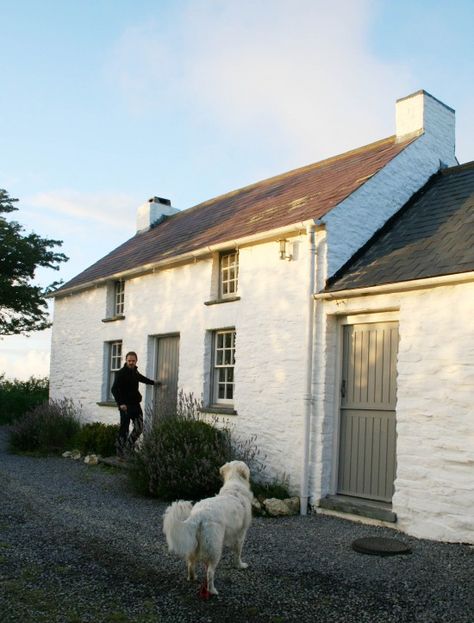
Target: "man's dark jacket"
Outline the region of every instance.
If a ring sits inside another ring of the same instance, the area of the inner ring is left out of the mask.
[[[155,385],[154,381],[140,374],[137,368],[130,368],[125,364],[121,369],[117,371],[114,382],[112,386],[111,391],[116,401],[119,406],[123,404],[127,405],[140,404],[142,397],[138,389],[140,382],[150,385]]]

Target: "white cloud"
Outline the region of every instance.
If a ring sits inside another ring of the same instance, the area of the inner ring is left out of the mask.
[[[10,336],[2,338],[0,342],[0,374],[5,374],[6,378],[13,379],[26,380],[32,376],[39,377],[44,377],[49,376],[50,356],[50,345],[51,333],[49,329],[35,334],[30,337],[18,336]]]
[[[394,133],[394,100],[423,85],[411,85],[412,78],[406,68],[382,62],[372,55],[366,44],[368,30],[372,19],[373,3],[368,0],[347,0],[328,3],[324,0],[244,0],[224,3],[211,0],[193,0],[181,11],[172,15],[173,23],[165,25],[153,21],[130,27],[117,43],[109,68],[120,88],[133,107],[185,106],[188,112],[238,137],[244,132],[255,137],[273,136],[278,144],[299,155],[302,160],[326,156],[329,144],[335,153]]]
[[[30,205],[33,209],[40,210],[43,218],[48,215],[53,218],[55,214],[89,223],[96,222],[118,229],[133,229],[133,218],[137,207],[131,197],[125,194],[115,193],[86,193],[70,190],[51,190],[53,191],[40,192],[23,200],[27,210]]]

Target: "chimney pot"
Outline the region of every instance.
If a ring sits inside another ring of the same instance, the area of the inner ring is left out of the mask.
[[[157,196],[153,196],[146,202],[137,209],[137,233],[142,233],[149,230],[156,222],[163,217],[167,217],[177,213],[179,211],[171,206],[171,200]]]
[[[149,203],[157,203],[169,206],[171,206],[171,201],[168,199],[160,197],[155,196],[148,199]]]

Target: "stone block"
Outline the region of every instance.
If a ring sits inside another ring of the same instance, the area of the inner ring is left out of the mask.
[[[89,465],[97,465],[99,462],[99,457],[95,454],[89,454],[91,455],[87,455],[84,459],[84,463],[88,464]]]

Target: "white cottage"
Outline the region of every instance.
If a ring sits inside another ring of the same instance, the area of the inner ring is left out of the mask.
[[[386,139],[252,185],[179,212],[172,208],[169,201],[155,196],[139,209],[136,235],[55,292],[50,385],[53,400],[66,396],[82,403],[87,419],[117,422],[116,410],[110,395],[111,380],[128,350],[137,350],[141,372],[164,381],[156,396],[146,394],[146,404],[174,399],[178,388],[202,398],[207,412],[229,419],[242,435],[255,435],[275,474],[287,474],[291,489],[301,496],[303,510],[338,494],[334,475],[339,454],[334,375],[335,346],[330,341],[325,305],[314,299],[329,276],[336,274],[355,252],[440,169],[457,164],[454,152],[454,111],[422,90],[396,102],[396,134]],[[385,520],[397,519],[401,512],[386,490],[374,513]]]
[[[326,352],[317,353],[317,366],[324,381],[324,392],[318,393],[313,426],[318,465],[314,470],[315,482],[312,490],[321,508],[384,518],[394,522],[398,528],[416,536],[449,541],[474,542],[474,161],[467,164],[443,170],[432,178],[343,268],[330,278],[324,291],[314,296],[318,307],[316,332],[323,336]]]

